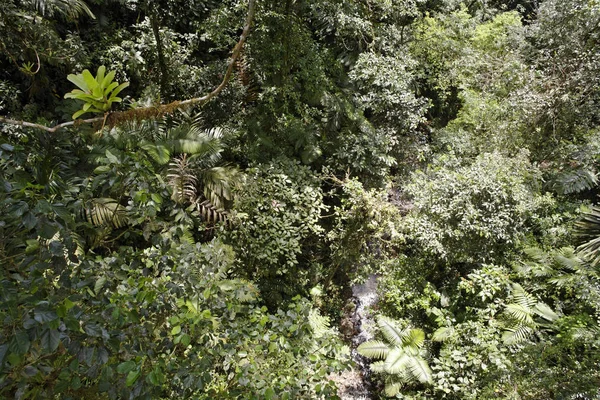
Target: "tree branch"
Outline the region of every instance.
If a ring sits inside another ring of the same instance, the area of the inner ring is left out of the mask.
[[[52,133],[67,127],[106,121],[111,127],[125,121],[136,120],[143,120],[153,118],[158,118],[171,113],[183,107],[205,103],[209,101],[220,93],[226,86],[232,75],[236,61],[240,57],[241,51],[250,32],[251,25],[254,17],[256,0],[249,0],[249,4],[248,11],[243,30],[239,40],[233,49],[228,62],[228,66],[224,77],[221,83],[211,92],[204,96],[180,101],[176,101],[163,105],[140,108],[119,112],[110,112],[103,116],[81,120],[77,120],[61,123],[53,127],[49,127],[44,125],[23,121],[16,120],[0,116],[0,123],[23,126],[43,130]]]

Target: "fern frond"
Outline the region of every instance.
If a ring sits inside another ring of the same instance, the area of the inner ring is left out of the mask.
[[[393,348],[386,357],[385,362],[385,371],[390,374],[397,375],[404,373],[406,370],[412,357],[400,348]]]
[[[377,361],[370,364],[370,370],[375,373],[381,373],[385,372],[385,362],[383,361]]]
[[[520,306],[526,309],[531,309],[537,303],[536,299],[525,291],[520,285],[515,283],[512,288],[513,290],[511,296],[516,303]]]
[[[233,186],[239,181],[241,176],[237,169],[229,167],[214,167],[199,172],[199,178],[203,186],[203,194],[214,206],[221,209],[225,208],[225,202],[232,199],[232,194]]]
[[[46,17],[52,17],[56,14],[61,14],[69,18],[75,19],[84,14],[85,14],[94,19],[96,18],[87,5],[83,0],[28,0],[24,3],[32,4],[39,13]]]
[[[555,262],[561,267],[567,269],[571,271],[576,271],[582,268],[583,260],[579,257],[578,257],[574,249],[569,247],[564,247],[555,252],[554,257]]]
[[[390,347],[386,343],[379,341],[367,341],[358,346],[357,351],[358,353],[367,358],[382,359],[386,358],[390,351]]]
[[[310,310],[308,320],[313,333],[316,338],[320,338],[330,333],[331,331],[329,324],[329,319],[325,316],[321,315],[318,310],[314,309]]]

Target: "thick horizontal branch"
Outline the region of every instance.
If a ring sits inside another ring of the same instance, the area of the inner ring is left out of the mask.
[[[249,7],[244,27],[240,39],[233,49],[224,78],[220,84],[211,92],[204,96],[180,101],[175,101],[171,103],[163,105],[140,108],[124,111],[110,112],[103,116],[81,120],[76,120],[62,123],[52,127],[25,121],[16,120],[0,116],[0,123],[23,126],[43,130],[52,133],[67,127],[100,122],[104,122],[111,126],[115,126],[124,121],[139,120],[158,118],[171,113],[183,107],[206,103],[219,94],[226,86],[230,79],[237,61],[241,53],[242,49],[249,34],[255,11],[255,4],[256,0],[249,0]]]

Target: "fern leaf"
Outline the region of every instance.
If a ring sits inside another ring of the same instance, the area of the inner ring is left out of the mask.
[[[172,190],[172,199],[179,204],[183,204],[187,202],[193,202],[196,198],[196,190],[197,178],[193,175],[188,162],[186,154],[174,160],[170,163],[169,170],[167,177],[169,186]]]
[[[593,267],[594,267],[600,263],[600,207],[591,207],[590,211],[586,212],[575,225],[575,234],[583,243],[577,247],[577,250],[582,257],[590,262]]]
[[[523,308],[528,309],[532,308],[537,302],[535,298],[530,295],[518,284],[513,284],[513,290],[511,294],[512,298],[517,304]]]
[[[373,372],[377,373],[381,373],[385,372],[385,362],[383,361],[377,361],[370,364],[370,370]]]

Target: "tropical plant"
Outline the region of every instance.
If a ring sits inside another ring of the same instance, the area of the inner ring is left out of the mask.
[[[523,342],[531,337],[539,327],[549,327],[549,325],[537,321],[533,318],[537,316],[549,322],[553,322],[558,319],[558,315],[546,304],[538,300],[523,289],[521,285],[514,283],[511,295],[511,303],[507,304],[504,312],[504,316],[506,323],[506,331],[503,335],[503,339],[506,344],[517,344]]]
[[[124,89],[129,86],[129,82],[120,83],[114,82],[115,71],[111,71],[106,75],[106,66],[100,66],[95,77],[86,68],[81,74],[69,74],[67,78],[80,89],[74,89],[69,93],[65,94],[64,98],[71,98],[84,102],[82,109],[73,114],[71,118],[75,119],[84,114],[89,112],[98,113],[105,113],[109,111],[114,103],[118,103],[123,100],[117,95]]]
[[[581,244],[577,248],[577,249],[582,257],[590,262],[592,266],[597,266],[600,262],[600,207],[592,206],[590,209],[584,212],[581,217],[575,224],[575,236],[579,239]]]
[[[403,329],[398,328],[398,322],[384,316],[378,316],[377,325],[388,343],[376,340],[368,341],[360,345],[357,349],[358,353],[366,357],[384,360],[371,363],[371,371],[385,374],[385,394],[391,397],[396,396],[406,384],[417,382],[423,384],[432,384],[432,373],[425,358],[426,354],[423,348],[426,334],[420,329],[407,327]]]

